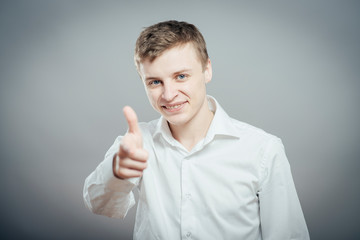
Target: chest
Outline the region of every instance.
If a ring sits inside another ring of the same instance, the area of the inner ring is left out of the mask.
[[[147,179],[152,183],[151,188],[156,187],[155,191],[164,196],[164,195],[174,202],[178,202],[185,198],[190,198],[194,201],[203,203],[209,207],[226,205],[237,206],[245,206],[257,200],[257,191],[259,184],[260,163],[262,156],[262,150],[261,146],[240,141],[228,140],[219,140],[208,143],[196,151],[189,153],[182,151],[173,146],[166,146],[164,142],[159,142],[154,145],[152,157],[149,160],[150,165],[148,170]]]

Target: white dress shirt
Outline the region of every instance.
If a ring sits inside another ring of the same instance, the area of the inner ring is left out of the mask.
[[[295,239],[309,239],[309,235],[293,181],[289,164],[280,139],[248,124],[233,119],[228,116],[215,99],[209,96],[209,107],[215,114],[206,136],[190,152],[176,140],[172,136],[165,118],[139,124],[143,135],[144,148],[149,152],[148,166],[142,177],[123,180],[115,178],[112,171],[112,161],[114,154],[118,151],[121,137],[117,138],[106,154],[104,160],[86,180],[84,187],[84,199],[87,206],[94,213],[117,218],[124,218],[129,210],[136,202],[132,190],[139,189],[139,195],[134,232],[134,239],[204,239],[272,239],[276,240]]]

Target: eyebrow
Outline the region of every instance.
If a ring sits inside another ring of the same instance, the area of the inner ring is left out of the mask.
[[[144,82],[153,80],[157,80],[160,78],[154,77],[148,77],[144,80],[146,81]]]
[[[173,74],[173,75],[177,75],[185,72],[191,72],[192,70],[188,68],[185,68],[181,70],[174,73]]]
[[[193,70],[189,68],[186,68],[182,69],[171,74],[173,76],[186,72],[187,72],[191,73],[192,71]],[[145,82],[153,80],[157,80],[162,79],[158,77],[154,77],[150,76],[150,77],[145,78]]]

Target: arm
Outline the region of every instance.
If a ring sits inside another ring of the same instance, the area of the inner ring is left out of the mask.
[[[138,184],[144,170],[147,166],[148,153],[143,148],[141,132],[138,123],[136,113],[129,107],[124,107],[124,114],[129,126],[129,130],[123,138],[118,137],[115,142],[105,155],[105,159],[85,181],[83,196],[86,206],[94,213],[104,215],[111,217],[124,218],[129,210],[135,203],[134,195],[131,190]]]
[[[85,204],[93,213],[116,218],[124,218],[130,208],[134,206],[135,202],[134,195],[132,192],[133,188],[136,187],[139,182],[140,177],[131,178],[124,180],[115,177],[113,173],[113,157],[117,154],[121,141],[121,137],[118,137],[105,155],[104,159],[92,173],[86,178],[84,186],[83,195]]]
[[[262,167],[262,176],[261,187],[259,193],[260,209],[261,229],[264,240],[271,239],[285,239],[300,240],[310,239],[306,224],[298,197],[296,191],[291,172],[290,166],[280,139],[272,139],[268,144],[264,156]]]

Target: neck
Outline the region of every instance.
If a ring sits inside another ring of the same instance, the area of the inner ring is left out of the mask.
[[[172,134],[174,138],[178,141],[189,151],[201,140],[205,137],[212,121],[214,114],[210,110],[206,103],[206,108],[201,115],[196,117],[187,123],[182,125],[175,125],[169,124],[170,129]]]

